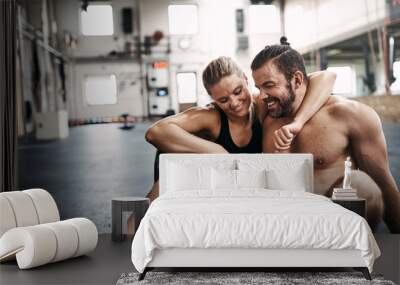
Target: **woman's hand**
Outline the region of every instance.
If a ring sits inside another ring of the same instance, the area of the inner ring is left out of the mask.
[[[303,123],[296,121],[294,121],[291,123],[283,126],[279,129],[274,132],[274,143],[276,150],[275,152],[282,153],[289,153],[290,151],[291,144],[296,135],[300,132],[303,127]]]

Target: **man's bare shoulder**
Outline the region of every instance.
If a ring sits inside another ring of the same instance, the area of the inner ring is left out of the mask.
[[[354,134],[362,131],[373,130],[377,130],[381,128],[381,124],[380,119],[375,110],[367,105],[357,101],[349,99],[339,96],[331,96],[331,97],[323,108],[320,110],[327,113],[331,119],[333,119],[337,122],[341,122],[346,125],[347,125],[349,130]]]
[[[343,96],[332,95],[325,105],[320,111],[328,112],[329,114],[337,119],[353,119],[362,118],[366,116],[370,116],[374,117],[377,116],[375,110],[368,106],[360,102],[342,97]]]

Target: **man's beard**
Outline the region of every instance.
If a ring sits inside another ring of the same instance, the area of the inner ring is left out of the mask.
[[[287,95],[285,99],[281,99],[274,97],[267,98],[266,100],[265,100],[268,105],[268,102],[277,102],[278,107],[276,107],[274,111],[269,110],[267,115],[273,118],[278,118],[285,117],[291,114],[292,110],[292,105],[295,99],[295,94],[293,90],[290,85],[286,85]]]

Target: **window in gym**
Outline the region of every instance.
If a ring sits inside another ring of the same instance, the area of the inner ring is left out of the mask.
[[[198,20],[197,5],[168,5],[169,29],[169,33],[172,35],[185,35],[196,34],[198,31]]]
[[[113,22],[113,10],[111,5],[88,5],[87,11],[81,11],[81,31],[83,35],[88,36],[106,36],[113,35],[114,31]]]
[[[84,97],[85,95],[87,105],[102,105],[117,104],[117,86],[116,77],[113,73],[109,75],[89,75],[85,77],[84,82]]]
[[[337,66],[333,67],[328,67],[327,70],[336,73],[337,76],[335,84],[333,90],[333,94],[339,94],[345,96],[352,97],[350,96],[355,96],[356,92],[356,76],[354,70],[350,67],[352,66]]]
[[[192,103],[196,103],[197,101],[197,92],[196,77],[196,73],[192,72],[184,72],[180,73],[177,73],[177,84],[178,102],[179,104]]]
[[[400,93],[400,61],[395,61],[393,64],[393,76],[395,77],[395,81],[391,84],[391,90],[394,94],[399,95]]]
[[[275,5],[250,5],[249,10],[249,24],[250,34],[254,34],[281,33],[280,22],[279,11]]]

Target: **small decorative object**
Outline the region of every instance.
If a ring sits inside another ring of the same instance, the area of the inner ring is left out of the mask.
[[[352,188],[351,185],[351,168],[352,164],[351,159],[352,158],[348,157],[344,163],[344,173],[343,188],[334,188],[333,194],[332,195],[332,199],[339,200],[348,200],[357,199],[357,190]]]
[[[349,158],[348,156],[346,160],[344,163],[345,168],[344,170],[344,174],[343,189],[352,189],[351,186],[351,168],[352,164],[350,156]]]
[[[334,188],[332,196],[332,199],[337,200],[349,200],[358,199],[357,192],[357,190],[352,188],[351,189],[335,188]]]

